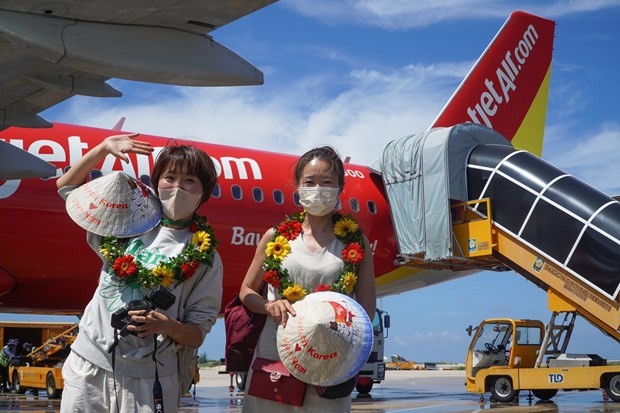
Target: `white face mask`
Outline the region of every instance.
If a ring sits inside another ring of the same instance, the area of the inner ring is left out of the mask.
[[[165,217],[175,221],[178,220],[191,218],[194,212],[198,207],[202,197],[202,193],[194,194],[177,187],[170,189],[159,189],[159,195]]]
[[[316,216],[323,216],[332,212],[335,208],[338,202],[338,196],[341,188],[336,187],[299,187],[298,190],[301,204],[309,214]]]

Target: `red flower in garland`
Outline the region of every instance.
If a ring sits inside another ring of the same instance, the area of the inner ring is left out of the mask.
[[[328,284],[319,284],[314,290],[313,292],[329,291],[331,290],[331,286]]]
[[[120,279],[130,277],[136,273],[138,269],[137,265],[134,261],[134,257],[131,255],[126,255],[116,259],[113,265],[113,269]]]
[[[195,260],[185,263],[181,264],[181,269],[182,273],[186,280],[190,279],[194,274],[196,270],[199,266],[199,263]]]
[[[301,223],[297,220],[286,220],[277,227],[278,232],[289,240],[293,240],[297,238],[302,231],[302,227]]]
[[[188,227],[191,233],[194,233],[198,231],[199,230],[199,226],[198,222],[194,221],[192,221],[190,225]]]
[[[268,283],[274,287],[274,288],[278,288],[281,286],[281,282],[277,272],[274,270],[270,270],[266,272],[265,272],[263,276],[264,281]]]
[[[356,264],[363,259],[364,255],[363,250],[358,243],[350,243],[342,252],[342,258],[347,262],[354,264]]]

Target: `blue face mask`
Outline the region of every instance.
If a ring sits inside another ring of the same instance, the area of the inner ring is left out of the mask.
[[[332,212],[335,208],[338,202],[338,196],[341,188],[336,187],[318,187],[299,187],[298,191],[300,198],[300,203],[310,215],[319,216],[323,216]]]

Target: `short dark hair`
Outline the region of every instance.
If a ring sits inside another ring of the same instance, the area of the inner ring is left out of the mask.
[[[344,187],[344,165],[338,153],[330,146],[323,146],[323,147],[311,149],[300,157],[296,164],[294,172],[294,177],[295,185],[298,186],[301,180],[303,170],[307,164],[314,159],[318,159],[326,161],[330,166],[330,170],[334,172],[337,176],[339,189],[342,191]]]
[[[158,188],[158,184],[162,174],[168,169],[172,169],[176,171],[193,175],[199,179],[203,187],[203,195],[201,200],[201,204],[207,201],[210,197],[217,182],[217,172],[213,161],[209,155],[202,150],[190,145],[173,145],[165,147],[158,155],[151,174],[151,182],[156,193],[159,197]]]

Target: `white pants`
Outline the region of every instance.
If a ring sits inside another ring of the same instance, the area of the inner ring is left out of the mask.
[[[106,413],[147,413],[154,412],[153,390],[154,378],[143,378],[115,375],[92,364],[72,351],[64,364],[62,370],[64,385],[61,402],[60,413]],[[176,413],[178,404],[178,388],[179,384],[177,374],[160,378],[163,391],[164,409],[165,413]]]

